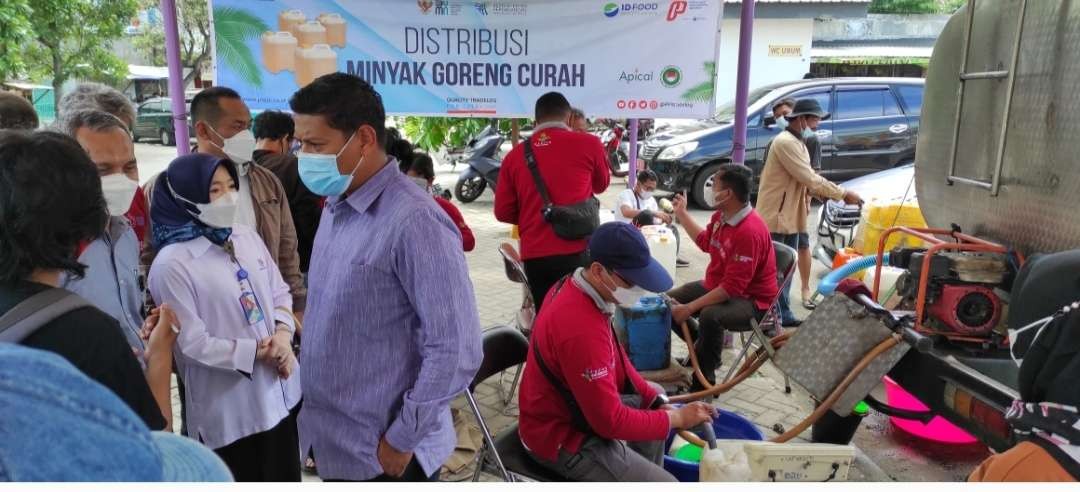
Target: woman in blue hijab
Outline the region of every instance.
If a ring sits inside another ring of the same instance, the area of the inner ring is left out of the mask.
[[[175,159],[154,185],[151,211],[154,245],[158,252],[149,273],[149,288],[156,304],[169,303],[183,327],[176,344],[176,362],[186,388],[185,400],[188,434],[216,451],[229,467],[237,481],[300,481],[296,417],[300,403],[299,366],[290,346],[295,328],[289,289],[264,243],[251,228],[234,224],[237,204],[237,171],[233,161],[205,154],[192,154]]]

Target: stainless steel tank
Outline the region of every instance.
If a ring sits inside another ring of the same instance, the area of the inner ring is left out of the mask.
[[[921,210],[930,226],[946,228],[955,223],[969,233],[996,240],[1026,253],[1049,252],[1080,248],[1080,0],[976,0],[973,17],[966,6],[952,17],[936,43],[928,71],[916,160],[916,185]]]

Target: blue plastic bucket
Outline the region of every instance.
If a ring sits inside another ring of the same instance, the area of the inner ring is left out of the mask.
[[[757,441],[764,441],[764,436],[752,422],[742,416],[725,410],[719,410],[719,415],[715,417],[712,424],[717,439],[739,439]],[[699,482],[699,464],[692,462],[678,459],[665,454],[664,459],[664,468],[681,482]],[[665,444],[665,451],[670,447],[676,433],[672,430]]]

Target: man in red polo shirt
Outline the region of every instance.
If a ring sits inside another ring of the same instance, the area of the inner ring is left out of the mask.
[[[579,267],[587,266],[586,240],[569,241],[558,237],[542,216],[543,203],[525,160],[523,145],[518,145],[507,154],[503,161],[495,196],[494,213],[499,222],[519,225],[521,241],[521,256],[537,310],[541,308],[545,296],[552,285]],[[555,205],[568,205],[580,202],[592,195],[604,192],[610,183],[610,173],[604,148],[597,136],[572,131],[569,125],[572,113],[570,104],[561,93],[551,92],[540,97],[535,106],[536,126],[531,141],[540,174]]]
[[[535,322],[521,386],[519,432],[523,445],[540,464],[567,479],[578,481],[626,481],[630,482],[675,481],[661,466],[665,441],[671,429],[687,429],[710,421],[716,410],[700,401],[676,409],[667,405],[664,396],[637,373],[612,331],[611,320],[616,305],[631,306],[646,293],[667,291],[673,282],[661,265],[651,258],[646,240],[633,225],[613,221],[598,228],[588,242],[592,263],[586,268],[580,268],[553,287],[547,298],[548,308],[540,312]]]
[[[682,304],[671,307],[673,320],[677,326],[697,314],[700,327],[695,349],[702,372],[710,382],[715,381],[714,371],[719,367],[725,327],[748,327],[751,317],[760,320],[775,298],[778,291],[774,251],[769,231],[760,215],[748,204],[752,177],[750,169],[744,166],[729,164],[721,167],[714,177],[713,189],[715,202],[719,207],[706,228],[702,228],[688,212],[685,197],[678,195],[674,203],[679,221],[701,250],[709,254],[711,258],[703,281],[691,282],[668,293],[670,297]],[[694,389],[701,389],[696,379]]]

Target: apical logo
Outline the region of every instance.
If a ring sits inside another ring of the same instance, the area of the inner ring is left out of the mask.
[[[679,16],[687,12],[688,5],[687,1],[683,0],[673,0],[670,5],[668,11],[666,19],[669,22],[676,20]]]
[[[683,76],[681,70],[675,66],[669,66],[662,69],[660,80],[663,86],[667,88],[672,88],[677,87],[681,83]]]
[[[613,18],[617,16],[619,12],[620,8],[618,4],[613,2],[611,3],[607,3],[603,8],[603,12],[605,16],[609,18]]]
[[[417,0],[417,4],[422,14],[429,14],[433,6],[434,1],[428,0]]]

